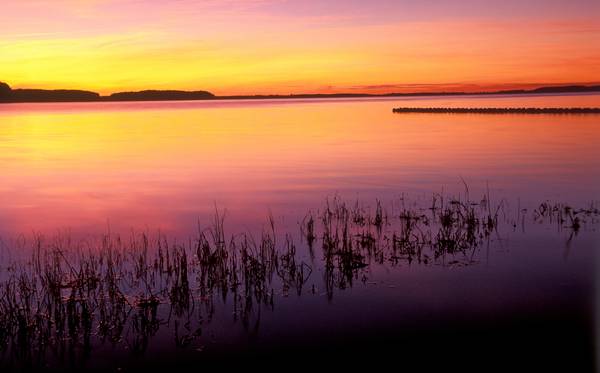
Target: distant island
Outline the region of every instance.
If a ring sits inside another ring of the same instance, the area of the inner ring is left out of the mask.
[[[102,96],[95,92],[79,90],[13,89],[7,84],[0,81],[0,103],[52,102],[86,102],[119,101],[165,101],[188,100],[223,100],[256,99],[296,99],[319,98],[347,98],[380,97],[432,96],[484,95],[503,94],[536,94],[571,93],[600,92],[600,85],[545,86],[529,90],[507,90],[476,92],[428,92],[375,94],[359,93],[308,94],[272,95],[241,95],[217,96],[207,91],[156,90],[146,90],[134,92],[119,92],[106,96]]]
[[[179,100],[199,100],[214,99],[217,97],[208,91],[189,91],[167,90],[143,90],[145,91],[133,92],[121,92],[112,94],[106,97],[101,97],[101,99],[109,101],[156,101]]]

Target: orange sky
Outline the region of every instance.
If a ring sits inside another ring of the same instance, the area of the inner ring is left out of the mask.
[[[592,83],[600,80],[600,0],[533,0],[526,2],[515,0],[435,0],[410,1],[378,0],[366,1],[204,0],[200,1],[100,0],[8,0],[2,2],[2,17],[0,21],[0,80],[18,88],[76,88],[92,90],[105,94],[117,91],[148,89],[205,89],[217,94],[329,92],[388,92],[501,89],[549,84]]]

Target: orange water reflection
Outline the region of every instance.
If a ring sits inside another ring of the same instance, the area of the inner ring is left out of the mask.
[[[580,202],[598,199],[597,188],[600,180],[600,116],[391,114],[392,106],[600,106],[600,95],[567,96],[484,98],[459,97],[411,100],[340,100],[324,102],[316,100],[288,101],[61,104],[21,104],[0,106],[0,234],[11,234],[71,228],[80,232],[104,231],[109,223],[112,229],[149,228],[184,234],[194,229],[198,218],[203,219],[218,205],[227,208],[234,222],[243,226],[251,225],[257,215],[261,220],[270,209],[293,225],[302,213],[336,192],[353,197],[390,199],[404,192],[416,194],[461,187],[461,176],[477,190],[489,182],[496,196],[534,200],[549,198]]]

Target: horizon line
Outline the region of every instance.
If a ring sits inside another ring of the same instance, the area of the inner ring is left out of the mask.
[[[284,96],[314,94],[358,94],[373,95],[425,93],[432,93],[442,92],[479,93],[510,90],[530,90],[543,87],[554,86],[558,87],[573,86],[591,86],[600,85],[600,80],[592,80],[588,81],[550,82],[530,82],[496,83],[458,82],[434,83],[393,83],[371,84],[357,84],[337,87],[330,85],[299,93],[283,93],[279,92],[259,93],[238,93],[214,94],[219,97],[228,96]],[[74,91],[83,91],[95,93],[102,97],[107,97],[119,93],[124,93],[148,91],[168,91],[191,92],[205,91],[209,92],[222,90],[214,87],[201,89],[169,87],[161,88],[156,87],[140,88],[127,88],[119,89],[109,92],[99,89],[81,87],[77,88],[65,87],[41,87],[36,84],[32,87],[22,86],[13,87],[9,82],[0,79],[0,84],[4,83],[14,90]]]
[[[192,100],[236,99],[301,98],[342,98],[420,96],[451,95],[478,95],[501,94],[521,94],[570,93],[600,92],[600,83],[579,83],[536,84],[527,89],[521,84],[521,88],[508,88],[512,85],[504,85],[507,89],[484,90],[436,90],[405,92],[393,92],[378,93],[342,91],[331,93],[317,93],[263,94],[251,94],[217,95],[205,90],[194,90],[190,91],[174,89],[147,89],[136,91],[121,91],[105,95],[92,91],[76,89],[11,88],[8,84],[0,81],[0,102],[5,103],[34,102],[73,102],[116,101],[147,101]],[[431,87],[443,87],[444,84],[430,84]]]

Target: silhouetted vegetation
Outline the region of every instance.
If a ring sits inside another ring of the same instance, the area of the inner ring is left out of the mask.
[[[293,234],[277,232],[274,220],[270,216],[259,238],[247,233],[226,236],[224,216],[217,211],[212,224],[184,244],[170,241],[163,236],[151,238],[146,234],[135,235],[126,240],[119,236],[106,235],[95,241],[74,242],[70,237],[60,236],[49,239],[37,234],[31,241],[20,240],[11,249],[22,257],[2,265],[5,269],[0,274],[0,362],[5,366],[27,368],[47,365],[48,361],[60,361],[77,350],[84,361],[97,345],[123,346],[134,354],[143,354],[160,328],[171,328],[176,348],[184,348],[201,337],[203,328],[211,321],[218,309],[229,307],[233,319],[252,333],[258,328],[262,309],[273,310],[278,297],[324,294],[330,300],[336,292],[368,280],[370,267],[377,264],[393,267],[408,265],[468,266],[478,263],[477,252],[497,234],[500,225],[515,226],[519,222],[524,223],[528,211],[520,210],[517,217],[507,218],[504,201],[492,206],[489,194],[485,194],[479,202],[471,200],[467,197],[455,198],[433,195],[429,207],[420,207],[403,199],[387,208],[377,200],[373,210],[358,203],[348,204],[339,197],[327,200],[323,208],[308,213],[300,225],[300,242],[307,245],[311,258],[307,263],[299,252]],[[548,221],[576,234],[586,225],[598,223],[599,209],[594,205],[578,209],[545,201],[528,216],[538,223]],[[313,250],[319,247],[321,252],[317,257]]]
[[[184,100],[199,100],[212,99],[216,97],[212,93],[205,91],[189,91],[167,90],[143,90],[145,91],[133,92],[125,92],[115,93],[103,98],[104,100],[113,101],[151,101]]]
[[[98,101],[100,97],[98,93],[80,90],[53,90],[31,89],[13,89],[11,96],[11,101],[18,102],[77,102]]]
[[[100,99],[100,95],[94,92],[79,90],[54,90],[32,89],[11,89],[8,84],[0,82],[0,102],[68,102],[91,101],[97,101]]]
[[[554,93],[575,92],[595,92],[600,91],[600,86],[597,85],[593,86],[572,85],[568,86],[550,86],[537,88],[529,91],[532,93]],[[527,91],[522,91],[525,92]]]
[[[4,101],[8,101],[10,97],[11,97],[12,91],[9,85],[5,83],[1,82],[0,83],[0,102]]]
[[[431,96],[450,95],[456,96],[467,95],[512,94],[535,94],[589,92],[600,92],[600,85],[590,86],[558,86],[542,87],[530,90],[506,90],[487,92],[424,92],[402,93],[371,94],[363,93],[301,94],[279,95],[240,95],[216,96],[207,91],[156,90],[146,90],[135,92],[117,92],[105,97],[94,92],[78,90],[56,90],[22,89],[11,90],[7,83],[0,83],[0,102],[53,102],[108,101],[159,101],[182,100],[204,100],[215,99],[224,100],[247,99],[300,99],[323,98],[346,98],[387,97]]]
[[[570,86],[558,86],[542,87],[530,90],[510,90],[490,91],[468,92],[450,92],[446,91],[432,92],[419,92],[372,94],[362,93],[344,93],[322,94],[301,94],[279,95],[241,95],[217,96],[216,99],[298,99],[321,98],[346,98],[391,97],[450,96],[479,95],[524,94],[537,94],[560,93],[575,93],[600,92],[600,85],[588,86],[583,86],[574,85]]]

